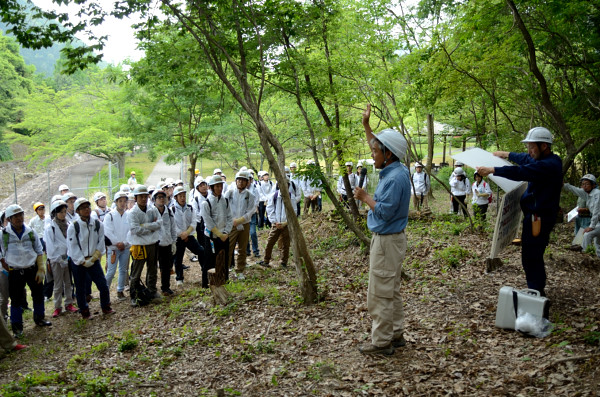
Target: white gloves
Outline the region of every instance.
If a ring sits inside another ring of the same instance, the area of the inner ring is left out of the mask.
[[[172,255],[175,255],[177,250],[176,245],[176,243],[172,243],[171,247]]]

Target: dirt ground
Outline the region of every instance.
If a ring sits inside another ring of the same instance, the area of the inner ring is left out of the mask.
[[[97,298],[91,305],[95,315],[91,321],[80,320],[78,315],[61,315],[48,330],[33,326],[30,313],[24,330],[30,349],[0,359],[0,395],[160,395],[295,396],[424,395],[595,396],[600,388],[600,304],[597,291],[600,284],[600,261],[592,255],[567,251],[572,234],[572,224],[558,224],[547,251],[548,295],[552,303],[550,317],[555,329],[547,338],[531,338],[494,327],[498,291],[503,285],[526,288],[518,246],[510,247],[502,254],[503,267],[486,275],[484,262],[491,245],[490,227],[473,233],[461,219],[445,214],[447,203],[440,198],[431,218],[411,219],[407,230],[409,246],[404,268],[412,277],[403,287],[408,345],[389,357],[364,357],[356,348],[369,339],[371,322],[366,307],[368,255],[331,212],[306,216],[301,220],[318,272],[321,302],[307,307],[300,302],[294,267],[265,269],[250,259],[245,281],[230,281],[231,303],[225,307],[213,305],[209,290],[200,289],[200,272],[197,262],[185,273],[186,281],[174,297],[143,308],[131,308],[127,301],[113,303],[117,313],[108,317],[100,315]],[[261,254],[266,238],[266,231],[261,232]],[[47,313],[51,313],[51,304],[46,304]],[[116,299],[113,282],[112,297]]]

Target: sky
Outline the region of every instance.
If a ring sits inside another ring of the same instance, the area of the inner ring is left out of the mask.
[[[112,64],[117,64],[122,62],[127,59],[137,61],[143,57],[143,51],[137,50],[137,42],[134,31],[130,25],[140,22],[140,18],[125,18],[120,20],[116,18],[110,17],[101,25],[93,28],[94,33],[98,36],[104,35],[108,35],[103,52],[103,61]],[[62,12],[68,12],[72,17],[75,22],[76,18],[74,15],[77,11],[78,7],[72,4],[67,7],[63,5],[58,6],[50,0],[33,0],[34,4],[45,10],[56,10]],[[113,6],[114,0],[96,0],[107,10],[112,10]],[[76,37],[84,42],[90,44],[85,35],[81,34]]]

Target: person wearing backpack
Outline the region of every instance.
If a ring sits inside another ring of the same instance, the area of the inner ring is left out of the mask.
[[[209,238],[212,243],[213,249],[213,255],[210,256],[211,263],[207,264],[210,268],[215,268],[217,257],[221,251],[224,251],[224,269],[225,277],[228,281],[229,273],[229,259],[228,255],[229,249],[229,233],[233,226],[233,217],[230,205],[229,200],[222,195],[224,180],[218,175],[213,175],[210,179],[208,184],[211,192],[206,201],[203,202],[201,208],[201,214],[205,224],[204,234]]]
[[[131,245],[131,250],[132,260],[130,278],[130,294],[132,306],[140,306],[150,302],[145,302],[146,295],[150,295],[152,300],[161,301],[162,297],[157,291],[157,248],[160,237],[160,230],[162,226],[162,217],[156,208],[147,206],[149,193],[146,186],[142,185],[138,185],[133,192],[136,204],[128,211],[128,222],[130,227],[130,231],[128,235],[128,241]],[[146,287],[147,291],[142,287],[141,280],[141,276],[145,264],[146,266]]]
[[[186,192],[185,188],[181,186],[177,186],[173,192],[175,203],[170,207],[173,212],[177,232],[175,262],[175,267],[177,286],[183,286],[184,278],[183,258],[187,247],[193,254],[197,256],[202,268],[204,265],[204,248],[201,246],[193,235],[196,230],[197,218],[192,206],[186,203]]]
[[[91,279],[100,293],[100,301],[103,314],[113,314],[115,310],[111,308],[109,289],[99,260],[105,252],[105,240],[103,223],[96,219],[91,219],[91,203],[85,198],[78,198],[74,204],[74,208],[78,218],[71,223],[67,230],[67,239],[68,247],[67,252],[75,281],[77,304],[84,319],[91,319],[86,293],[86,279]]]
[[[243,273],[246,266],[246,250],[249,241],[250,225],[250,221],[255,211],[258,199],[247,188],[250,174],[246,171],[241,171],[236,174],[235,182],[237,186],[228,190],[224,195],[229,201],[232,211],[233,221],[233,225],[229,235],[229,259],[231,266],[233,266],[235,249],[236,244],[239,245],[236,267],[237,279],[245,279]]]
[[[68,222],[74,222],[72,221],[78,217],[74,208],[74,204],[77,199],[76,195],[69,191],[62,196],[62,200],[67,203],[68,206],[67,211],[67,218],[66,218]]]
[[[129,250],[130,246],[127,237],[130,229],[127,217],[126,209],[127,203],[127,192],[119,191],[114,194],[115,209],[106,214],[104,218],[105,243],[107,244],[107,265],[106,280],[109,290],[118,267],[117,296],[118,300],[122,301],[126,299],[124,292],[128,278],[129,258],[130,254]]]
[[[29,221],[28,226],[36,232],[40,239],[44,251],[46,254],[46,245],[44,239],[44,229],[50,221],[49,219],[45,217],[45,208],[44,204],[40,202],[36,202],[33,206],[34,212],[37,214]],[[45,300],[49,300],[52,296],[54,283],[52,270],[48,263],[43,289],[43,293]]]
[[[267,201],[267,214],[272,226],[268,238],[263,261],[259,262],[260,265],[269,268],[273,248],[276,242],[280,241],[279,246],[281,254],[280,259],[280,264],[282,268],[287,268],[287,263],[289,256],[290,241],[289,230],[287,224],[287,218],[282,198],[280,194],[280,190],[276,190],[273,194],[270,195]],[[293,204],[295,199],[290,192],[290,198]]]
[[[43,284],[46,266],[43,255],[43,249],[38,234],[24,224],[24,211],[17,203],[6,208],[5,215],[10,223],[2,232],[1,238],[2,244],[2,255],[0,259],[3,268],[8,274],[9,295],[11,302],[10,315],[12,331],[16,337],[21,337],[23,333],[22,307],[25,303],[24,287],[28,286],[31,292],[33,303],[33,316],[35,324],[39,326],[48,326],[52,324],[45,320],[45,315],[43,291]]]
[[[51,205],[51,221],[46,227],[44,231],[44,239],[46,243],[48,260],[54,277],[53,293],[55,310],[52,315],[53,319],[57,317],[62,313],[62,301],[64,292],[65,304],[65,311],[75,313],[79,311],[74,305],[73,292],[73,286],[71,280],[71,272],[69,268],[68,259],[67,231],[69,224],[66,219],[67,205],[63,200],[56,200]]]
[[[268,198],[275,190],[275,186],[272,181],[269,180],[269,173],[265,171],[261,171],[263,175],[259,174],[259,179],[262,178],[258,187],[259,202],[258,207],[258,228],[261,229],[265,226],[270,229],[271,224],[268,218],[269,217],[265,217],[266,207],[266,202]]]
[[[465,172],[461,167],[457,167],[454,171],[449,183],[451,188],[452,197],[451,198],[453,209],[454,214],[459,214],[459,208],[461,208],[465,218],[468,216],[466,209],[465,209],[467,205],[465,200],[467,195],[471,193],[471,185],[469,180]],[[459,203],[464,204],[465,208],[461,207]]]
[[[156,189],[152,195],[152,199],[154,206],[158,211],[161,216],[162,222],[157,250],[158,259],[161,276],[161,291],[163,296],[171,296],[175,294],[170,287],[171,271],[173,267],[173,259],[176,252],[177,229],[174,216],[170,208],[166,206],[167,196],[165,192],[161,189]]]
[[[259,194],[257,190],[258,189],[258,185],[254,179],[254,170],[248,168],[248,185],[247,190],[255,196],[255,206],[253,214],[250,221],[250,229],[249,233],[250,237],[246,249],[246,256],[249,257],[251,253],[251,248],[255,258],[260,258],[260,251],[259,249],[257,232],[256,230],[258,222],[258,208]]]
[[[424,208],[428,208],[428,197],[427,197],[430,187],[430,179],[426,172],[423,171],[423,165],[418,161],[415,165],[415,172],[412,176],[413,186],[414,184],[414,189],[412,193],[413,200],[413,204],[415,209]]]
[[[486,215],[488,208],[489,203],[491,203],[492,197],[492,192],[491,188],[488,183],[484,181],[482,176],[475,170],[474,177],[475,181],[472,186],[472,190],[473,196],[472,200],[473,210],[475,217],[482,220],[486,220]]]

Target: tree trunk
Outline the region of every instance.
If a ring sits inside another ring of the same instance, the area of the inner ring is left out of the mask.
[[[426,167],[427,173],[431,175],[431,170],[433,162],[434,150],[434,120],[432,114],[427,114],[427,130],[428,152],[428,159]]]
[[[188,156],[189,164],[190,165],[188,169],[190,173],[189,174],[189,182],[190,190],[194,188],[195,174],[196,165],[197,161],[197,155],[195,154],[191,154]]]
[[[114,159],[116,160],[118,169],[119,177],[120,178],[124,178],[125,176],[125,153],[123,152],[119,152],[114,154]]]

